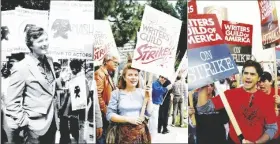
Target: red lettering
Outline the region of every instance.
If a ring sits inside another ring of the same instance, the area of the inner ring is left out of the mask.
[[[137,58],[135,58],[136,61],[141,60],[142,62],[140,63],[145,64],[150,63],[157,60],[161,59],[165,59],[173,57],[171,55],[171,49],[167,48],[163,48],[148,46],[148,44],[144,44],[137,48],[137,51],[139,55]]]
[[[107,46],[103,48],[93,48],[95,49],[94,52],[94,60],[100,60],[104,58],[104,57],[108,52],[109,48]]]

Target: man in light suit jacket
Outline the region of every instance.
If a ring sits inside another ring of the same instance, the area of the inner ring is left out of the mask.
[[[50,144],[55,143],[55,136],[57,128],[56,123],[55,101],[54,97],[55,91],[55,76],[52,59],[46,57],[48,46],[48,37],[44,30],[44,29],[34,26],[29,28],[26,34],[26,44],[31,52],[30,54],[25,56],[23,60],[15,64],[11,70],[10,82],[8,88],[6,103],[6,116],[5,114],[7,128],[6,130],[8,139],[8,143],[22,143],[17,141],[18,139],[18,134],[20,130],[24,130],[24,142],[30,144],[44,144],[42,143]]]

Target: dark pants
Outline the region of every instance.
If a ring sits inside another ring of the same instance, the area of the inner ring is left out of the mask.
[[[2,109],[1,112],[1,143],[7,142],[7,137],[6,133],[4,129],[4,122],[3,124],[4,119],[4,115]]]
[[[178,112],[179,109],[180,113],[180,125],[183,125],[183,97],[179,96],[174,96],[173,101],[173,115],[172,124],[175,124],[175,122]]]
[[[7,137],[7,141],[3,144],[22,144],[23,142],[22,136],[21,138],[20,136],[20,131],[24,130],[22,129],[28,129],[26,128],[20,128],[16,129],[12,128],[7,128],[6,126],[5,130]]]
[[[106,118],[106,114],[102,113],[103,128],[103,132],[101,137],[98,139],[96,141],[97,144],[106,144],[106,139],[107,129],[109,125],[109,123]]]
[[[76,143],[80,143],[84,141],[83,135],[84,131],[84,121],[80,121],[79,123],[79,120],[75,118],[70,118],[63,116],[61,116],[60,119],[60,132],[61,136],[60,140],[60,144],[71,144],[70,134],[72,135],[76,142]]]
[[[266,143],[268,144],[280,144],[280,135],[278,138],[274,139],[271,140]]]
[[[158,132],[162,132],[161,131],[163,127],[163,131],[167,131],[168,119],[169,116],[168,111],[169,113],[170,99],[168,95],[167,97],[164,101],[162,105],[161,104],[159,110],[158,125]]]
[[[51,124],[51,125],[46,133],[42,136],[40,136],[33,131],[31,130],[27,127],[25,127],[17,129],[7,129],[6,131],[8,139],[8,144],[14,143],[18,144],[22,144],[21,138],[20,138],[19,134],[22,129],[24,132],[24,138],[23,143],[26,144],[55,144],[55,138],[57,129],[56,126],[55,120],[54,118]]]

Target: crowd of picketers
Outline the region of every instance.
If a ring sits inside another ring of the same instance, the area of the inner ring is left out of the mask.
[[[109,52],[104,58],[103,65],[98,68],[95,72],[94,78],[96,83],[99,103],[101,113],[97,127],[97,138],[96,142],[100,144],[104,144],[112,141],[108,138],[111,133],[112,124],[118,125],[116,126],[117,134],[112,142],[121,144],[124,143],[150,143],[156,140],[157,133],[166,134],[170,132],[168,129],[168,120],[170,108],[171,108],[170,103],[173,103],[173,112],[172,126],[176,126],[176,118],[178,113],[180,116],[180,127],[184,126],[183,120],[184,118],[183,113],[186,108],[185,99],[186,101],[187,93],[185,79],[178,76],[176,81],[172,85],[169,80],[163,76],[159,76],[152,83],[150,88],[146,85],[147,83],[143,71],[133,68],[131,59],[128,60],[123,68],[121,68],[118,80],[114,83],[113,76],[119,65],[119,59]],[[142,106],[146,104],[145,115],[141,115]],[[147,100],[145,104],[145,99]]]
[[[280,121],[279,111],[280,99],[279,94],[275,94],[275,90],[274,86],[275,82],[271,73],[264,71],[261,64],[252,60],[248,60],[243,65],[241,77],[241,83],[239,86],[236,80],[227,79],[220,81],[222,88],[230,106],[234,116],[240,128],[244,138],[242,140],[238,137],[227,113],[224,105],[220,97],[214,84],[210,84],[193,91],[192,95],[193,99],[193,106],[189,106],[188,110],[189,112],[189,143],[195,144],[230,143],[228,144],[241,143],[259,143],[280,144],[280,131],[279,133]]]

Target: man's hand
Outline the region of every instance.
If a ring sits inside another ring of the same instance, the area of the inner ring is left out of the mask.
[[[172,84],[170,84],[166,87],[169,91],[172,87]]]
[[[278,118],[279,114],[279,109],[277,108],[275,108],[276,115]]]
[[[170,100],[173,101],[174,95],[172,94],[170,94],[171,98]]]
[[[278,106],[280,103],[280,96],[278,95],[274,95],[275,101],[275,102]]]
[[[188,107],[188,112],[190,116],[194,114],[195,113],[195,109],[191,107]]]
[[[248,140],[243,139],[242,142],[242,144],[252,144],[255,143]]]
[[[96,135],[97,139],[101,138],[103,131],[103,129],[101,128],[97,128],[96,131]]]

